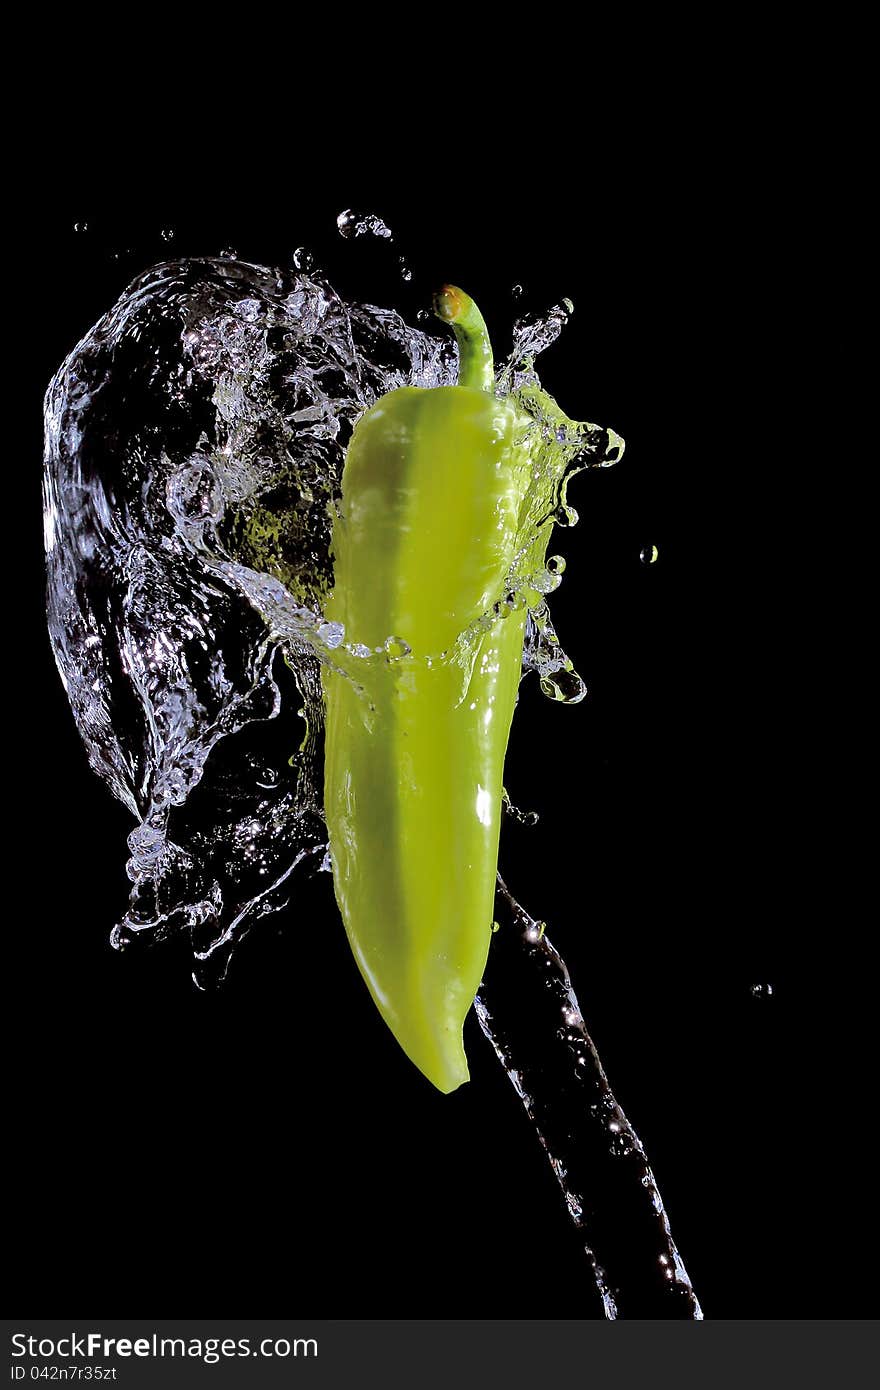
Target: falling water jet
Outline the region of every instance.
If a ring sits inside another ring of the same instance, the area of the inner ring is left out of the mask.
[[[606,1317],[702,1319],[703,1314],[672,1236],[664,1205],[640,1140],[613,1095],[580,1010],[565,963],[551,943],[543,926],[518,904],[499,875],[496,894],[496,919],[499,923],[475,1005],[478,1020],[533,1123],[564,1196],[569,1215],[580,1233]]]

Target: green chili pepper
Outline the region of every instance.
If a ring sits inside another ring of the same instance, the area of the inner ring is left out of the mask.
[[[326,616],[344,626],[347,643],[380,655],[325,671],[326,723],[325,804],[336,898],[358,966],[386,1022],[409,1057],[443,1093],[469,1079],[461,1028],[479,985],[490,944],[501,813],[503,766],[521,671],[525,610],[503,605],[529,484],[529,451],[522,441],[522,415],[511,398],[495,397],[491,348],[485,323],[471,298],[449,286],[435,298],[435,311],[455,329],[461,365],[457,387],[394,389],[360,418],[348,448],[333,535],[334,585]],[[541,563],[547,532],[535,540],[530,564]]]

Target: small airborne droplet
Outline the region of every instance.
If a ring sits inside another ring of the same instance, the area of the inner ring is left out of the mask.
[[[392,232],[378,215],[371,213],[360,214],[351,209],[346,209],[337,216],[337,228],[341,236],[347,239],[368,235],[387,240],[392,240]]]
[[[74,232],[80,234],[88,232],[88,223],[85,221],[79,221],[74,223],[73,228]]]
[[[750,992],[753,998],[760,1000],[766,999],[774,995],[774,986],[769,983],[756,983],[751,986]]]
[[[295,268],[299,270],[308,271],[314,267],[314,257],[310,251],[305,247],[301,247],[296,248],[293,254],[293,263]]]
[[[657,560],[659,555],[658,549],[656,545],[650,545],[642,549],[640,553],[640,559],[643,564],[648,565],[654,564]]]
[[[174,227],[166,226],[160,229],[160,236],[163,241],[169,242],[174,239],[175,234]]]

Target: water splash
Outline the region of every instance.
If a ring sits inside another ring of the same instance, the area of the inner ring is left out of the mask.
[[[569,479],[583,468],[613,463],[624,447],[614,432],[568,419],[540,386],[533,359],[560,332],[566,308],[518,327],[513,355],[499,370],[498,392],[512,394],[520,407],[520,433],[530,452],[533,480],[504,597],[445,653],[411,653],[405,632],[371,650],[322,614],[331,583],[330,534],[345,452],[355,421],[379,396],[400,386],[445,386],[457,380],[457,350],[442,327],[414,328],[390,308],[346,303],[298,250],[288,271],[246,264],[232,257],[167,262],[139,277],[65,360],[47,391],[44,495],[50,630],[55,656],[91,765],[139,820],[129,840],[130,902],[111,938],[119,948],[189,930],[198,982],[224,971],[232,948],[253,922],[285,905],[295,872],[323,855],[320,664],[331,664],[356,680],[358,663],[394,659],[467,662],[483,629],[509,610],[529,608],[523,671],[535,670],[548,696],[575,703],[585,692],[553,629],[546,601],[565,568],[560,556],[532,574],[526,560],[538,532],[572,516],[566,497]],[[383,237],[379,223],[353,215],[352,229]]]

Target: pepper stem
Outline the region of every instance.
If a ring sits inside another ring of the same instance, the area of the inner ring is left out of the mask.
[[[434,295],[434,310],[438,317],[452,326],[459,347],[459,385],[493,393],[495,381],[492,349],[486,324],[474,301],[463,291],[455,286],[445,285]]]

